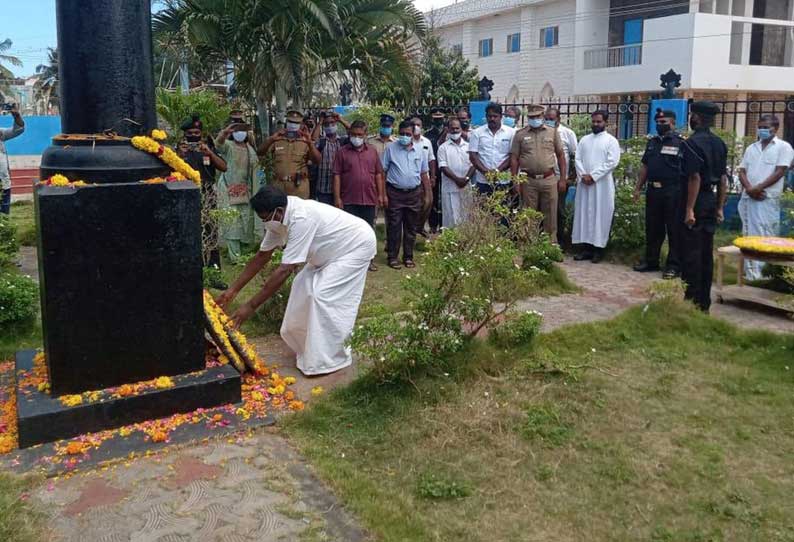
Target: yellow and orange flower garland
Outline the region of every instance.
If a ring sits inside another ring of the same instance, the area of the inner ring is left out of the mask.
[[[751,236],[741,237],[734,240],[733,244],[743,250],[768,254],[775,256],[790,256],[794,257],[794,238],[773,237]]]
[[[223,344],[223,348],[228,350],[233,356],[232,363],[242,372],[246,364],[254,372],[261,375],[267,375],[268,369],[258,356],[257,352],[240,331],[233,328],[231,320],[205,289],[203,293],[204,301],[204,308],[214,332]],[[233,341],[239,345],[245,355],[241,358],[234,347]]]
[[[87,182],[80,180],[74,181],[70,181],[67,177],[61,174],[55,174],[50,177],[46,179],[39,182],[38,185],[53,186],[66,187],[75,188],[87,186]]]
[[[144,180],[139,182],[146,184],[158,184],[162,183],[183,181],[187,180],[184,175],[174,170],[168,177],[156,177]]]
[[[172,149],[147,136],[136,136],[131,139],[131,144],[138,149],[156,156],[173,170],[183,175],[188,179],[200,186],[201,182],[200,173],[188,164]]]

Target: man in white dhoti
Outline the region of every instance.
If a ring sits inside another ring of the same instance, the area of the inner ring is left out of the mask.
[[[452,228],[462,223],[465,219],[466,213],[471,201],[471,179],[475,172],[474,168],[469,159],[469,145],[462,137],[462,130],[461,123],[457,118],[449,119],[447,128],[448,140],[439,146],[437,157],[442,179],[441,193],[442,203],[442,220],[443,228]]]
[[[738,210],[742,221],[743,236],[778,236],[780,228],[780,197],[783,191],[785,174],[794,159],[794,151],[789,143],[776,137],[779,126],[779,119],[773,114],[762,114],[757,125],[758,141],[747,147],[739,168],[739,177],[743,190],[738,206]],[[762,278],[762,262],[751,260],[745,260],[744,271],[747,278],[753,281]]]
[[[275,294],[291,274],[301,265],[306,264],[297,274],[292,286],[281,329],[281,337],[297,355],[297,367],[306,375],[328,374],[348,366],[352,363],[350,348],[345,345],[353,329],[364,288],[370,262],[376,253],[376,238],[372,227],[363,220],[335,207],[287,195],[275,186],[265,186],[251,200],[251,207],[264,222],[266,233],[259,251],[247,265],[236,281],[217,300],[222,307],[227,306],[250,280],[256,276],[270,260],[274,249],[284,247],[280,266],[267,278],[262,289],[232,315],[236,327],[251,317],[257,308]]]
[[[578,261],[590,259],[595,264],[603,259],[603,250],[608,241],[615,207],[615,187],[612,172],[618,164],[621,153],[618,141],[606,131],[608,112],[604,110],[599,110],[592,113],[591,118],[592,134],[585,135],[579,142],[575,162],[577,174],[577,180],[572,238],[573,244],[583,244],[582,250],[573,258]]]

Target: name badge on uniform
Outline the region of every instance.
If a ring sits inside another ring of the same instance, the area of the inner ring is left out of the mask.
[[[666,155],[677,156],[679,152],[679,148],[674,146],[663,146],[660,152],[661,154]]]

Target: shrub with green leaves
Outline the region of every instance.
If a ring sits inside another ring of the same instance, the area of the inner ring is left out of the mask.
[[[15,229],[11,223],[9,216],[4,214],[0,213],[0,267],[4,267],[13,263],[19,248],[19,244],[16,237]]]
[[[559,245],[552,243],[548,234],[542,233],[535,242],[529,243],[522,252],[523,258],[522,264],[525,269],[529,269],[535,267],[545,271],[549,271],[555,263],[563,262],[563,252]]]
[[[527,311],[522,313],[509,314],[501,324],[492,328],[489,334],[489,341],[498,346],[506,348],[528,345],[539,333],[542,320],[542,314],[536,311]]]
[[[515,284],[537,284],[546,274],[540,269],[523,269],[519,264],[520,252],[513,239],[517,237],[517,230],[527,223],[523,211],[512,212],[510,226],[501,225],[502,212],[492,212],[500,207],[498,201],[504,196],[497,194],[475,203],[470,210],[468,223],[454,229],[448,229],[427,245],[428,249],[417,274],[406,276],[402,284],[407,313],[397,315],[384,310],[357,326],[350,340],[353,350],[360,356],[371,361],[368,371],[379,381],[410,380],[416,373],[442,371],[450,355],[457,352],[483,329],[492,329],[515,305]]]
[[[265,331],[276,332],[280,329],[286,309],[290,291],[294,278],[294,274],[292,274],[277,292],[263,305],[256,311],[255,321],[262,325]],[[282,250],[275,250],[271,260],[260,275],[263,281],[281,264]]]
[[[402,116],[394,112],[390,106],[384,105],[363,105],[352,110],[343,117],[351,123],[357,120],[363,120],[367,125],[367,132],[371,135],[378,134],[380,123],[380,116],[383,114],[389,114],[395,117],[395,135],[396,133],[396,127],[402,119]]]
[[[27,321],[34,317],[38,308],[38,289],[36,283],[28,277],[12,273],[5,272],[0,274],[0,325]]]
[[[447,477],[441,477],[431,473],[425,473],[419,479],[417,486],[417,493],[422,498],[432,500],[451,500],[465,498],[471,494],[471,488],[465,483],[450,479]]]
[[[635,203],[633,192],[633,185],[627,182],[616,183],[615,209],[608,247],[619,251],[630,251],[643,247],[645,243],[645,208],[644,197]]]

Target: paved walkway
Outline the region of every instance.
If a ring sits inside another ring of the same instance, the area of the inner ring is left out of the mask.
[[[34,498],[45,504],[55,540],[103,542],[138,541],[143,542],[208,541],[248,542],[333,540],[343,542],[366,540],[365,534],[285,440],[272,430],[262,429],[236,438],[221,438],[161,454],[76,475],[72,478],[46,481],[34,494]],[[520,308],[539,310],[544,314],[543,331],[549,331],[571,323],[609,319],[632,305],[648,301],[648,285],[658,277],[635,273],[625,266],[604,263],[597,265],[569,260],[562,264],[571,280],[583,289],[580,293],[524,300]],[[298,397],[309,398],[311,388],[319,385],[328,390],[349,382],[355,376],[353,368],[326,377],[308,379],[300,377],[294,366],[294,359],[277,336],[257,340],[258,348],[267,353],[269,363],[279,365],[281,374],[299,377],[295,387]],[[781,313],[762,311],[743,305],[715,305],[712,314],[745,327],[794,332],[794,322]]]

